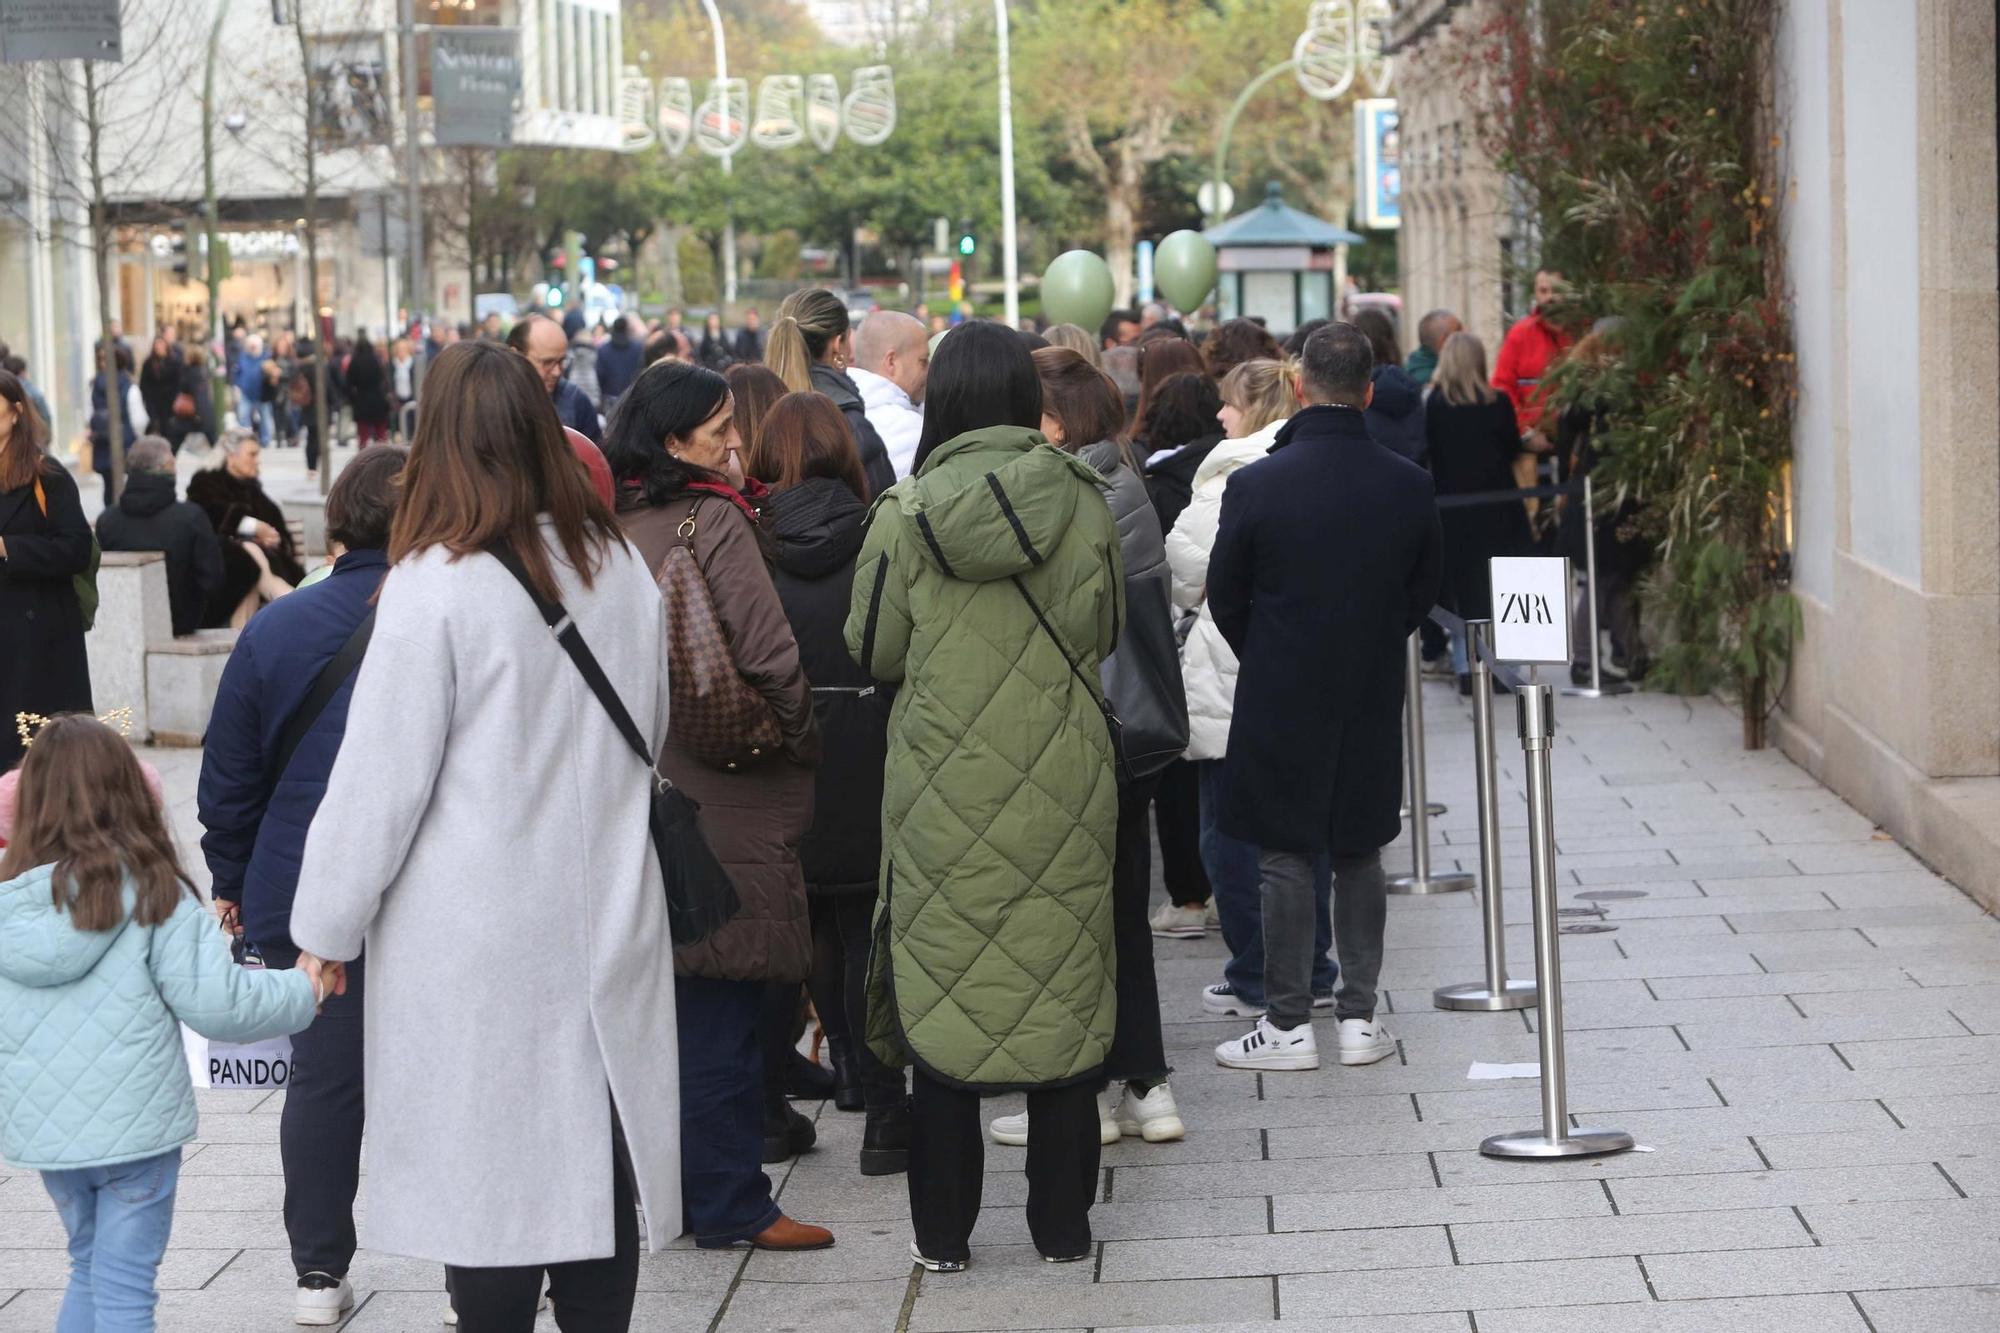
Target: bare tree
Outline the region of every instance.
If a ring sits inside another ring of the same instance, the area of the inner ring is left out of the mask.
[[[123,489],[126,415],[108,335],[112,320],[113,263],[118,227],[157,192],[159,182],[187,176],[193,147],[174,138],[172,119],[159,113],[165,99],[181,97],[199,65],[206,5],[195,0],[121,0],[122,61],[81,61],[52,64],[37,83],[41,95],[28,97],[24,125],[46,150],[47,170],[41,181],[50,222],[40,241],[77,243],[72,224],[81,216],[95,283],[99,333],[94,368],[104,373],[112,498]],[[32,200],[10,205],[30,221]]]

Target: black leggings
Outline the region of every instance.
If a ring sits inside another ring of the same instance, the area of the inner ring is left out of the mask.
[[[639,1233],[630,1160],[622,1128],[614,1111],[612,1197],[615,1249],[611,1257],[539,1266],[477,1268],[447,1267],[447,1280],[462,1333],[532,1333],[545,1273],[557,1327],[564,1333],[626,1333],[631,1323],[639,1264]]]
[[[906,1096],[902,1072],[884,1065],[866,1043],[867,1004],[866,979],[876,895],[864,892],[814,894],[810,901],[814,949],[813,972],[807,984],[828,1039],[852,1051],[862,1080],[865,1105],[870,1111],[903,1106]]]

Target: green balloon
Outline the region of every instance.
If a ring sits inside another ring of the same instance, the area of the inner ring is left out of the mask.
[[[1115,284],[1109,266],[1097,254],[1083,250],[1071,250],[1060,255],[1049,265],[1043,276],[1041,291],[1044,316],[1052,323],[1070,323],[1095,332],[1112,310],[1115,298]]]
[[[1169,235],[1159,243],[1154,256],[1154,279],[1156,288],[1175,307],[1184,312],[1196,311],[1214,288],[1218,272],[1217,253],[1213,244],[1196,231],[1180,230]]]

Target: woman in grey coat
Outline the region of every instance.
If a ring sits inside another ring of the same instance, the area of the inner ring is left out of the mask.
[[[634,1191],[655,1251],[680,1230],[677,1056],[672,950],[659,867],[648,834],[648,775],[520,585],[486,548],[506,541],[545,596],[563,603],[638,727],[658,747],[668,728],[662,599],[593,493],[528,362],[497,343],[459,342],[434,362],[406,471],[372,638],[353,691],[343,746],[307,840],[291,924],[295,943],[323,959],[353,960],[367,943],[366,1077],[369,1201],[361,1239],[369,1247],[447,1264],[460,1319],[479,1331],[530,1329],[544,1273],[563,1329],[625,1329],[630,1317],[639,1256]]]

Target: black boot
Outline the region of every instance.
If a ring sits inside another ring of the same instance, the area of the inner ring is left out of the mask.
[[[911,1129],[907,1104],[868,1110],[864,1131],[863,1144],[859,1154],[860,1171],[863,1176],[877,1176],[902,1173],[907,1170]]]
[[[832,1098],[837,1109],[844,1112],[862,1111],[865,1104],[859,1060],[846,1038],[828,1036],[827,1041],[833,1080]]]
[[[780,1115],[766,1112],[762,1162],[767,1165],[783,1162],[812,1148],[816,1142],[816,1130],[811,1120],[787,1106]]]
[[[785,1077],[786,1095],[794,1099],[809,1100],[824,1100],[834,1095],[835,1079],[833,1075],[794,1048],[789,1054]]]

